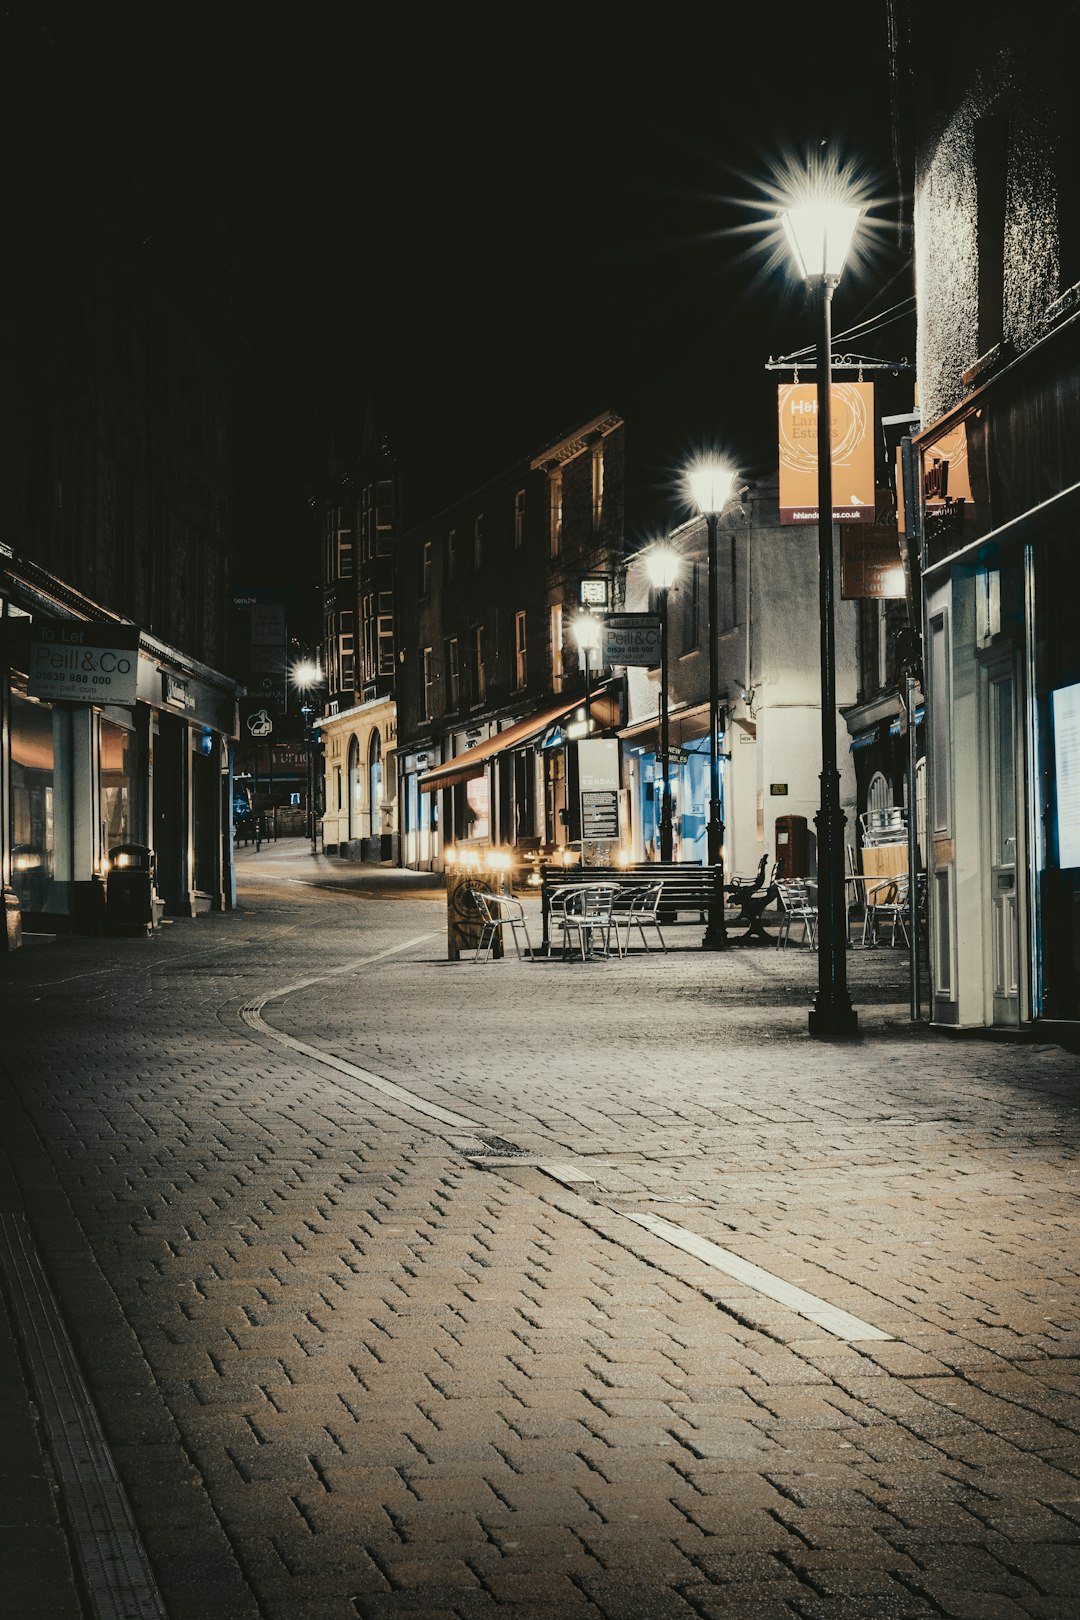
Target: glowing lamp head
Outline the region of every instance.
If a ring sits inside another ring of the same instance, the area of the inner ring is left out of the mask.
[[[819,199],[785,209],[781,216],[788,242],[800,274],[806,280],[822,277],[838,281],[843,272],[848,254],[861,213],[860,207],[828,199]]]
[[[298,690],[305,691],[322,683],[323,674],[318,660],[302,659],[293,666],[290,675],[292,683]]]
[[[601,644],[601,624],[592,614],[582,613],[575,616],[570,624],[580,653],[593,655],[599,653]]]
[[[703,515],[719,514],[729,498],[736,474],[717,459],[701,459],[687,470],[687,479],[694,502]]]
[[[669,590],[677,578],[681,560],[678,553],[668,544],[658,544],[649,548],[645,555],[646,567],[650,581],[654,588],[663,591]]]

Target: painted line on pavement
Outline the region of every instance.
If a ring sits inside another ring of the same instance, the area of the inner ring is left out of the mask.
[[[480,1122],[426,1100],[356,1064],[308,1044],[266,1023],[261,1015],[265,1006],[332,977],[360,970],[426,942],[435,936],[429,932],[374,955],[362,958],[257,997],[240,1008],[240,1018],[246,1025],[278,1043],[354,1079],[374,1091],[408,1107],[426,1117],[452,1127],[478,1130],[483,1128]]]
[[[18,1333],[21,1338],[47,1444],[54,1462],[72,1544],[96,1620],[166,1620],[166,1612],[122,1484],[26,1219],[17,1213],[0,1214],[0,1267],[6,1276]]]
[[[850,1342],[869,1340],[888,1341],[892,1336],[701,1237],[696,1234],[656,1216],[623,1211],[627,1218],[667,1242],[758,1292],[786,1306],[835,1336]]]

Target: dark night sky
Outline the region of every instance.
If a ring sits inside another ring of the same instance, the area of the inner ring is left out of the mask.
[[[356,443],[369,396],[405,454],[413,515],[432,494],[448,497],[609,404],[639,427],[658,486],[682,453],[705,438],[721,443],[748,472],[769,460],[775,383],[763,361],[813,336],[800,286],[784,268],[768,268],[766,187],[783,158],[820,150],[862,165],[880,224],[870,264],[846,279],[837,297],[837,330],[861,315],[898,267],[888,136],[887,33],[884,0],[851,6],[820,41],[802,10],[690,3],[652,12],[606,4],[523,6],[400,4],[108,3],[73,7],[40,0],[3,11],[6,94],[18,124],[18,160],[47,187],[76,183],[125,192],[162,253],[208,287],[226,313],[243,362],[239,439],[250,490],[243,507],[242,544],[269,557],[295,538],[297,511],[327,464],[327,442]],[[901,325],[865,343],[871,353],[910,353],[911,330]],[[909,291],[903,278],[877,299],[880,308]]]

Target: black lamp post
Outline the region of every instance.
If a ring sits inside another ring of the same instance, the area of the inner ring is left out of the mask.
[[[670,545],[660,544],[650,548],[646,555],[646,563],[650,580],[659,596],[661,648],[660,703],[660,753],[662,764],[662,796],[660,826],[660,861],[670,863],[673,859],[673,836],[672,805],[669,776],[670,756],[668,673],[668,594],[678,575],[681,559]]]
[[[831,303],[860,214],[859,208],[828,198],[785,209],[781,219],[800,271],[816,297],[818,321],[817,396],[818,519],[822,769],[820,777],[820,808],[816,817],[818,882],[818,992],[809,1016],[809,1032],[812,1037],[827,1039],[857,1033],[857,1016],[847,987],[847,917],[844,893],[844,829],[847,821],[840,804],[836,739],[835,638],[831,416]]]
[[[315,798],[316,780],[314,734],[313,729],[315,713],[311,693],[322,682],[323,676],[318,660],[303,659],[294,666],[291,672],[292,683],[303,696],[300,712],[303,721],[306,757],[307,830],[310,841],[312,856],[317,855],[317,828]]]
[[[687,474],[695,501],[706,520],[708,540],[709,713],[710,812],[707,828],[707,863],[714,867],[721,865],[724,834],[720,791],[719,746],[719,683],[717,631],[719,621],[718,592],[718,521],[734,481],[735,473],[714,458],[700,460]],[[722,905],[714,905],[711,909],[703,945],[707,949],[722,949],[727,947],[726,924]]]

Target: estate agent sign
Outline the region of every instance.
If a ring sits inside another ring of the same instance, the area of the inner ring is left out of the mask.
[[[873,419],[873,383],[834,383],[830,390],[832,444],[833,522],[866,522],[873,519],[875,501]],[[817,523],[818,514],[817,385],[796,383],[779,386],[779,432],[780,520],[783,525]]]
[[[631,665],[649,667],[659,664],[661,656],[661,636],[659,615],[646,613],[621,613],[609,615],[603,622],[603,640],[602,663],[610,667]]]
[[[110,623],[35,619],[31,635],[27,693],[32,696],[53,701],[134,706],[137,700],[138,646],[139,631],[135,627]]]

